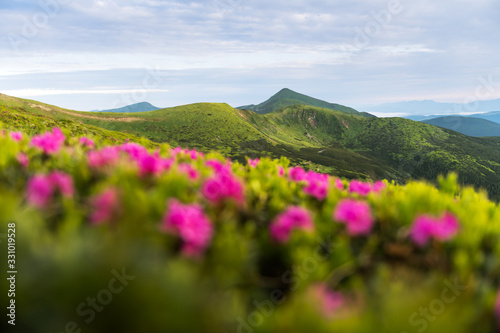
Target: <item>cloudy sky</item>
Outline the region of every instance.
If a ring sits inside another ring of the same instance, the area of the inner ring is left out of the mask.
[[[500,46],[498,34],[500,27],[500,0],[490,0],[208,0],[186,1],[130,0],[12,0],[0,2],[0,92],[79,110],[105,109],[147,100],[157,106],[165,107],[198,102],[226,102],[233,106],[262,102],[280,89],[286,87],[318,98],[359,108],[364,106],[389,102],[430,99],[442,102],[460,103],[468,98],[487,99],[500,98]]]

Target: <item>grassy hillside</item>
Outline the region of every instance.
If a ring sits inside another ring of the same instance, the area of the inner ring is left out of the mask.
[[[155,143],[166,142],[173,146],[196,148],[205,152],[216,150],[235,160],[244,161],[246,156],[255,157],[269,156],[277,158],[282,156],[287,157],[295,164],[306,168],[350,178],[395,180],[402,183],[411,178],[422,178],[435,181],[438,175],[454,171],[459,172],[459,182],[487,189],[491,196],[496,199],[500,196],[500,145],[495,139],[472,138],[449,130],[401,118],[370,118],[323,108],[299,105],[288,107],[262,116],[252,111],[235,109],[226,104],[202,103],[134,114],[78,112],[59,108],[32,101],[0,96],[3,107],[26,117],[50,117],[51,121],[68,122],[67,126],[81,127],[86,130],[100,128],[110,131],[117,131],[146,138]]]
[[[295,105],[305,105],[318,107],[341,111],[342,112],[350,114],[360,114],[369,117],[373,117],[372,115],[365,113],[361,113],[356,110],[355,109],[338,104],[331,103],[298,93],[287,88],[284,88],[265,102],[257,105],[250,105],[238,107],[240,109],[244,109],[251,110],[260,114],[266,114],[287,107]]]
[[[469,136],[480,137],[496,136],[500,136],[500,124],[484,119],[474,117],[452,116],[444,116],[436,118],[427,120],[423,120],[424,123],[430,124],[436,126],[453,130]]]

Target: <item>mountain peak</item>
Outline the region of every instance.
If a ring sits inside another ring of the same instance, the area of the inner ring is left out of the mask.
[[[373,116],[365,113],[361,113],[354,109],[343,105],[331,103],[315,98],[296,92],[288,88],[284,88],[264,102],[254,106],[253,104],[240,107],[238,109],[246,109],[262,114],[266,114],[287,107],[295,105],[306,105],[330,109],[350,114],[354,114],[368,117]]]
[[[140,102],[138,103],[132,104],[124,107],[105,110],[100,110],[100,112],[105,112],[124,113],[130,113],[141,112],[154,111],[160,109],[160,108],[154,106],[148,102]]]

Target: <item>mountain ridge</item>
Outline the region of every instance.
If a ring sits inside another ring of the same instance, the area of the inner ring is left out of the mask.
[[[368,117],[374,116],[367,113],[362,113],[352,108],[342,105],[328,102],[302,94],[294,91],[288,88],[282,88],[279,92],[272,96],[267,100],[257,105],[253,104],[237,107],[237,109],[246,109],[262,114],[267,114],[288,106],[299,105],[306,105],[326,108],[339,111],[350,114],[359,114]]]

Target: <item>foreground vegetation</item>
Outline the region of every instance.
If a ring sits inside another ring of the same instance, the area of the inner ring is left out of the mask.
[[[500,283],[500,206],[489,200],[486,193],[457,185],[456,176],[439,177],[438,186],[413,180],[403,187],[386,181],[373,183],[336,178],[292,166],[287,159],[276,160],[268,159],[229,162],[223,155],[176,148],[163,144],[149,149],[111,132],[80,133],[77,129],[48,128],[46,132],[32,137],[24,132],[0,131],[0,220],[3,233],[7,233],[7,223],[15,223],[17,260],[16,302],[17,308],[16,329],[24,332],[184,332],[497,332],[500,313],[500,301],[497,296]],[[1,290],[8,290],[8,281],[2,279]],[[3,319],[2,331],[11,328]]]

